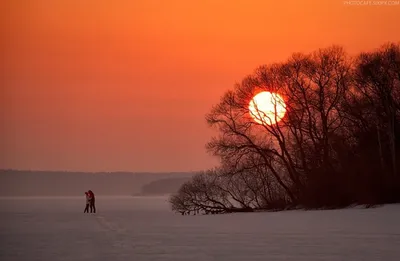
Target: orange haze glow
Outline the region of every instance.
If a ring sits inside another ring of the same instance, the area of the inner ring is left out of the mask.
[[[307,52],[334,44],[343,45],[349,53],[370,50],[386,42],[399,40],[400,6],[365,6],[347,5],[341,0],[316,1],[312,0],[271,0],[233,1],[211,0],[196,1],[180,0],[117,0],[113,1],[95,0],[8,0],[0,2],[0,58],[0,168],[56,170],[109,171],[121,170],[136,171],[182,171],[199,170],[215,166],[218,161],[206,153],[205,145],[215,133],[206,126],[204,116],[219,100],[221,95],[260,65],[285,60],[294,52]]]

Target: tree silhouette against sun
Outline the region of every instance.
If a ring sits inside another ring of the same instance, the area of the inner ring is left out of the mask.
[[[252,99],[249,104],[249,112],[254,121],[260,124],[265,125],[263,124],[271,125],[275,124],[282,120],[286,113],[286,107],[285,103],[283,99],[279,94],[267,91],[263,91],[255,95]]]

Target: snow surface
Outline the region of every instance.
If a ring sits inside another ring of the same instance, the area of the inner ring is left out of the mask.
[[[258,260],[375,260],[400,260],[400,205],[391,205],[370,209],[352,209],[317,211],[290,211],[270,213],[243,213],[224,215],[211,215],[183,216],[174,214],[170,211],[165,197],[121,197],[107,198],[97,197],[98,214],[83,214],[85,198],[0,198],[0,260],[9,261],[17,260],[22,261],[94,260],[98,261],[139,260],[186,260],[195,261],[220,260],[239,261]]]

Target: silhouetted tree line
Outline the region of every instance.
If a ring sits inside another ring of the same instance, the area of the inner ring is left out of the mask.
[[[398,166],[400,159],[400,44],[389,43],[374,51],[351,57],[338,45],[316,51],[310,54],[295,53],[286,62],[261,66],[226,93],[206,117],[208,124],[218,129],[220,133],[207,144],[208,151],[220,158],[221,163],[219,167],[198,174],[182,185],[177,193],[169,198],[173,211],[183,214],[198,213],[223,213],[262,210],[279,210],[295,208],[340,208],[355,204],[373,205],[378,204],[400,202],[400,174]],[[284,97],[287,113],[281,121],[273,125],[255,122],[249,112],[249,102],[258,91],[276,92]]]

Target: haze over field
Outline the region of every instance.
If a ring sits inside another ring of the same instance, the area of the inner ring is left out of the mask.
[[[80,196],[84,201],[84,191],[93,190],[99,196],[124,195],[141,195],[143,191],[143,187],[151,182],[160,180],[163,181],[167,180],[173,186],[152,186],[150,193],[144,193],[147,195],[153,195],[173,193],[177,192],[177,187],[182,183],[181,178],[186,179],[194,174],[192,173],[134,173],[126,172],[96,173],[74,172],[25,171],[0,170],[0,196]]]

